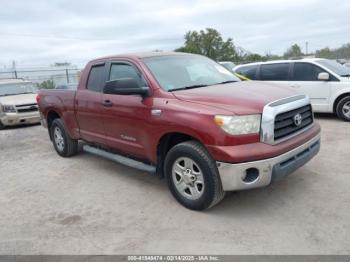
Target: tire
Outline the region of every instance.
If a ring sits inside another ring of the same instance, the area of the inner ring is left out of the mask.
[[[0,120],[0,130],[4,129],[5,127]]]
[[[203,210],[211,207],[219,203],[224,197],[225,193],[222,188],[221,182],[216,164],[203,145],[195,141],[188,141],[176,145],[170,149],[166,156],[165,161],[164,169],[167,180],[168,186],[172,194],[178,202],[187,208],[194,210]]]
[[[65,157],[69,157],[75,155],[78,151],[78,141],[71,138],[67,132],[64,125],[63,121],[60,119],[56,119],[52,122],[50,130],[53,144],[56,151],[60,156]]]
[[[350,122],[350,96],[347,96],[343,98],[338,102],[336,109],[337,116],[344,121]]]

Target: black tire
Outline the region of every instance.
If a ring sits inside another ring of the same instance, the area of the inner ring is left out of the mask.
[[[4,129],[5,127],[0,120],[0,130]]]
[[[221,182],[216,163],[209,154],[203,145],[196,141],[188,141],[176,145],[167,153],[164,166],[165,176],[167,179],[169,189],[178,202],[187,208],[194,210],[203,210],[211,207],[219,203],[224,197],[225,193],[222,188]],[[193,200],[187,198],[176,188],[173,176],[173,165],[181,158],[189,159],[195,162],[199,167],[204,179],[203,191],[198,199]]]
[[[345,96],[347,97],[342,98],[338,103],[336,107],[336,112],[338,117],[344,121],[350,122],[350,115],[350,111],[347,111],[349,114],[345,114],[344,111],[345,110],[347,110],[343,108],[346,106],[349,107],[350,105],[350,96]]]
[[[58,154],[63,157],[69,157],[75,155],[78,151],[78,141],[71,138],[65,128],[63,121],[60,119],[56,119],[52,122],[50,130],[52,141],[55,149]],[[56,143],[55,135],[55,131],[56,129],[60,130],[63,139],[63,143],[59,143],[61,144]]]

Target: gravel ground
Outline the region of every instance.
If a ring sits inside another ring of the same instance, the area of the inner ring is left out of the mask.
[[[350,123],[344,123],[332,116],[317,116],[322,128],[322,142],[320,154],[306,165],[284,180],[265,188],[240,192],[230,193],[221,204],[205,212],[196,212],[185,209],[176,202],[169,192],[164,181],[152,176],[85,153],[66,159],[59,157],[55,152],[48,138],[46,129],[40,126],[12,128],[0,131],[0,254],[189,254],[350,254]]]

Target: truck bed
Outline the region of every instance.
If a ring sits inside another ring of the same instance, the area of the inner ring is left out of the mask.
[[[75,138],[79,138],[79,130],[75,115],[75,102],[76,90],[64,90],[54,89],[52,90],[42,89],[38,91],[38,96],[40,100],[38,104],[39,104],[40,110],[43,116],[47,116],[46,122],[44,117],[42,123],[46,128],[48,123],[51,110],[55,110],[54,112],[59,114],[62,120],[63,119],[71,136]]]

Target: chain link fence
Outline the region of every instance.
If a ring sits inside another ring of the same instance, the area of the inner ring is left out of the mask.
[[[36,84],[40,87],[44,82],[50,81],[54,87],[60,85],[72,83],[78,83],[81,73],[81,69],[64,68],[62,69],[25,69],[21,70],[21,69],[16,70],[0,71],[0,79],[23,79],[31,81]]]

